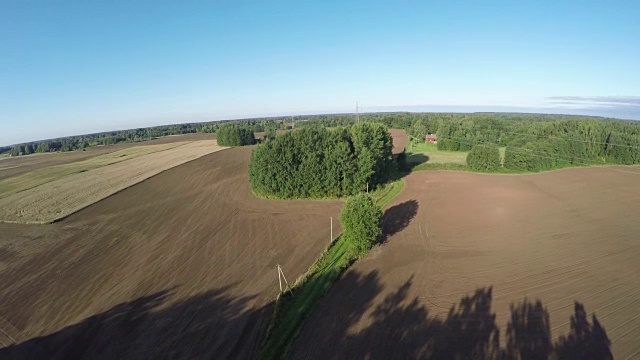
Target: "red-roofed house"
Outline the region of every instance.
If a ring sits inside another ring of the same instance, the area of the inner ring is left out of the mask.
[[[436,144],[437,144],[437,138],[435,134],[429,134],[425,136],[425,142],[430,142]]]

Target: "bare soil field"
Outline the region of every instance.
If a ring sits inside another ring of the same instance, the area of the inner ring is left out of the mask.
[[[51,225],[0,224],[0,327],[0,359],[135,359],[256,358],[270,315],[270,305],[278,291],[276,264],[280,264],[291,283],[307,269],[329,243],[329,217],[338,218],[341,202],[281,201],[257,199],[250,193],[247,171],[251,147],[223,150],[175,167],[124,190]]]
[[[121,150],[142,145],[156,145],[187,141],[208,140],[215,139],[215,134],[194,133],[174,136],[167,136],[142,142],[134,143],[123,143],[105,146],[98,146],[87,148],[86,151],[80,151],[48,153],[40,153],[26,156],[10,157],[0,157],[0,180],[22,174],[39,168],[70,163],[75,162]]]
[[[389,129],[389,133],[390,133],[393,139],[393,154],[397,154],[402,152],[407,146],[409,142],[409,138],[405,130],[401,129]]]
[[[616,359],[638,359],[640,355],[640,193],[640,167],[604,167],[599,168],[576,168],[538,174],[513,176],[448,172],[419,172],[407,176],[404,190],[385,213],[385,231],[389,236],[362,261],[357,262],[334,286],[313,313],[292,350],[292,358],[307,359],[367,358],[372,359],[401,358],[449,358],[485,340],[482,333],[492,325],[498,326],[504,348],[511,303],[539,299],[548,310],[552,340],[570,331],[570,316],[574,313],[575,301],[583,305],[589,322],[595,324],[593,313],[611,341],[611,351]],[[457,339],[455,343],[441,344],[444,335]]]
[[[222,149],[214,139],[190,142],[179,142],[170,144],[146,145],[131,148],[77,162],[38,169],[30,172],[0,181],[0,221],[5,222],[32,223],[49,223],[64,217],[110,195],[170,168]]]

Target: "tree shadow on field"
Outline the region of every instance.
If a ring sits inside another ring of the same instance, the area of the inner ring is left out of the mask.
[[[388,239],[390,237],[406,228],[417,214],[418,208],[418,202],[415,200],[409,200],[387,209],[383,215],[382,222],[382,236],[381,243],[385,243]]]
[[[349,271],[313,315],[292,350],[291,358],[298,359],[462,359],[517,360],[560,359],[572,360],[587,359],[612,359],[609,340],[605,331],[593,315],[593,324],[589,324],[583,306],[576,302],[576,314],[571,317],[571,332],[554,343],[551,336],[548,311],[540,301],[531,302],[526,299],[521,303],[511,305],[511,316],[507,326],[505,347],[500,346],[500,329],[495,322],[496,316],[492,309],[493,288],[489,287],[478,288],[472,293],[461,298],[459,302],[451,307],[445,317],[432,315],[429,310],[418,297],[410,295],[413,277],[407,280],[394,291],[387,293],[382,300],[378,297],[384,291],[376,271],[362,276],[354,271]]]
[[[427,162],[430,160],[429,156],[421,153],[414,153],[407,157],[407,164],[411,170],[414,167]]]
[[[249,303],[254,297],[233,298],[227,295],[228,287],[206,292],[168,304],[173,292],[169,290],[162,291],[117,305],[108,310],[48,335],[31,339],[0,350],[0,359],[139,359],[248,358],[256,358],[264,335],[271,304],[257,309],[249,307]]]

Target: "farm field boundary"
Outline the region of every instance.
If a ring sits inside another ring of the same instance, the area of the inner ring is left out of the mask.
[[[138,157],[178,147],[190,143],[188,142],[176,142],[174,143],[155,145],[143,145],[129,148],[75,162],[41,168],[19,175],[5,179],[0,180],[0,199],[5,198],[11,195],[28,190],[49,182],[64,178],[64,177],[84,172],[98,168],[134,159]],[[42,154],[35,154],[34,156],[42,156]]]
[[[19,192],[8,191],[0,200],[0,221],[11,223],[42,224],[57,221],[96,202],[168,169],[224,148],[217,145],[216,140],[203,140],[194,142],[144,146],[140,150],[135,147],[95,158],[84,161],[82,165],[68,164],[61,166],[59,171],[53,171],[52,180]],[[118,161],[121,157],[127,157],[130,153],[134,159]],[[44,168],[42,178],[48,178],[47,168]]]
[[[300,330],[313,310],[316,304],[331,288],[343,272],[357,260],[351,254],[348,244],[338,236],[312,265],[302,277],[298,278],[292,288],[293,295],[278,296],[274,308],[272,318],[267,331],[267,336],[261,352],[261,359],[277,359],[284,358]],[[399,195],[404,187],[404,180],[400,179],[388,184],[371,194],[377,205],[383,208]]]

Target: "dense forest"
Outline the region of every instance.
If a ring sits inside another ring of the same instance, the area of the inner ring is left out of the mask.
[[[392,169],[392,140],[386,126],[376,123],[359,123],[348,128],[342,127],[332,130],[319,126],[305,127],[298,131],[286,133],[267,140],[253,151],[249,169],[250,183],[254,191],[260,195],[281,198],[317,198],[345,196],[372,189],[388,180]]]

